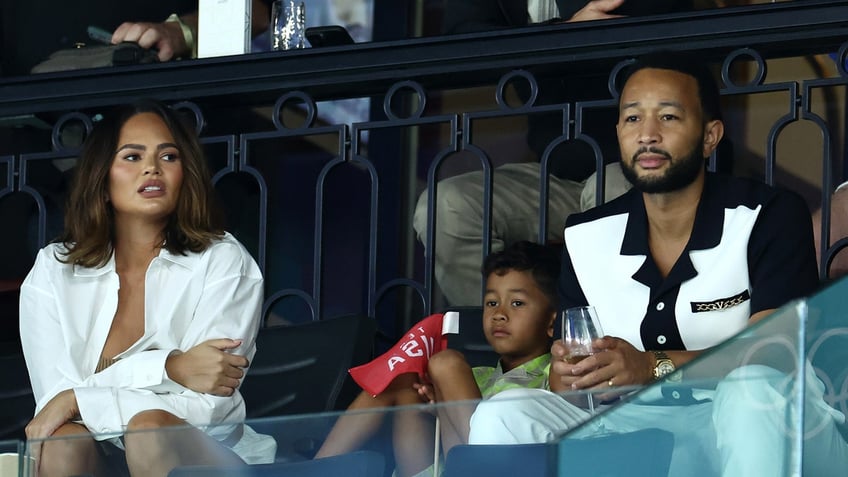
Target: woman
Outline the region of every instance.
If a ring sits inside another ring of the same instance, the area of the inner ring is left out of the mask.
[[[40,450],[40,475],[74,475],[82,473],[115,475],[110,466],[123,447],[130,475],[165,475],[174,466],[193,464],[230,465],[273,461],[274,440],[237,424],[245,418],[245,405],[237,389],[255,350],[254,341],[260,323],[263,283],[259,268],[241,244],[219,227],[212,204],[213,189],[202,151],[193,130],[182,123],[176,113],[158,103],[144,101],[120,109],[96,125],[84,145],[66,210],[65,230],[60,239],[41,250],[21,290],[21,338],[36,401],[36,414],[25,430],[29,440],[83,434],[89,438],[46,440]],[[171,427],[168,432],[130,432]],[[192,426],[221,425],[206,427],[204,433]]]

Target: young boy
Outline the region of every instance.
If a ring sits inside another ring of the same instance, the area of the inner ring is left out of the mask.
[[[399,375],[380,395],[374,396],[362,392],[347,410],[358,410],[419,404],[423,402],[442,403],[458,401],[476,401],[467,405],[457,404],[438,407],[443,450],[446,454],[453,446],[467,443],[470,419],[477,401],[488,398],[500,391],[517,387],[548,388],[549,353],[558,306],[556,285],[559,274],[560,257],[553,249],[527,241],[519,242],[504,250],[490,255],[484,262],[483,273],[487,279],[482,324],[486,338],[500,357],[498,367],[470,367],[460,352],[448,348],[430,357],[427,369],[428,382],[420,382],[417,373]],[[403,477],[417,474],[433,463],[432,437],[434,432],[432,416],[417,407],[394,412],[392,438],[397,466],[396,475]],[[349,413],[340,417],[315,458],[337,455],[358,449],[379,430],[383,416],[378,413]]]

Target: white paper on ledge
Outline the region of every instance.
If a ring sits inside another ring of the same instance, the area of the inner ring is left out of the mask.
[[[251,0],[199,0],[197,43],[199,58],[244,54],[249,52],[251,39]]]

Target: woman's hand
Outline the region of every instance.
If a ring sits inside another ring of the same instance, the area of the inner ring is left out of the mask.
[[[197,345],[185,352],[174,352],[166,359],[166,371],[172,380],[193,391],[221,396],[231,396],[238,387],[241,379],[244,375],[244,369],[250,364],[244,356],[229,353],[227,350],[235,349],[242,344],[242,340],[224,339],[216,339],[207,341]]]
[[[49,437],[61,426],[79,417],[79,409],[73,389],[69,389],[59,393],[50,400],[27,425],[25,429],[25,433],[28,439],[43,439]]]

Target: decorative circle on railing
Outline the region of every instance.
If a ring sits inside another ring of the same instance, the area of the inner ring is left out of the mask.
[[[845,42],[840,48],[837,54],[836,62],[837,69],[839,73],[842,77],[848,76],[848,71],[846,71],[846,60],[848,60],[848,42]]]
[[[383,109],[388,119],[393,120],[420,118],[426,105],[426,94],[423,87],[417,82],[409,80],[394,83],[387,92],[384,98],[383,105]],[[415,108],[409,112],[407,116],[403,117],[394,110],[393,105],[399,104],[401,97],[395,97],[400,90],[409,89],[413,91],[415,95]]]
[[[620,90],[623,85],[618,84],[619,82],[619,76],[624,69],[633,64],[636,60],[632,58],[626,60],[620,61],[611,71],[608,78],[608,89],[612,98],[618,98],[620,95]]]
[[[51,140],[54,151],[62,151],[71,148],[79,147],[88,135],[90,134],[93,127],[93,119],[86,115],[78,112],[71,112],[60,117],[53,127]],[[84,133],[79,138],[78,144],[66,144],[63,138],[63,134],[68,128],[77,123],[81,123],[84,128]]]
[[[509,110],[516,110],[530,107],[534,105],[537,98],[539,90],[538,83],[535,77],[528,71],[519,69],[511,71],[501,77],[497,86],[496,93],[496,102],[502,109]],[[530,90],[530,94],[526,101],[516,107],[511,107],[508,103],[505,97],[505,90],[511,81],[522,79],[528,83]]]
[[[292,130],[301,130],[309,128],[313,125],[316,116],[317,108],[313,99],[307,94],[301,91],[293,91],[285,94],[278,99],[275,104],[272,117],[275,127],[279,130],[287,129]],[[305,108],[306,116],[303,122],[298,126],[287,126],[283,120],[283,109],[287,103],[297,104]]]
[[[171,108],[176,111],[188,111],[194,118],[194,125],[196,134],[200,136],[206,125],[205,118],[199,106],[193,102],[187,101],[183,101],[171,105]]]
[[[723,82],[727,87],[736,88],[740,88],[748,86],[755,86],[762,85],[767,72],[767,67],[765,61],[757,51],[750,48],[741,48],[730,53],[725,59],[722,68],[721,74]],[[730,69],[733,63],[743,57],[747,57],[755,62],[757,66],[757,70],[750,81],[746,83],[738,84],[731,79],[730,74]]]

